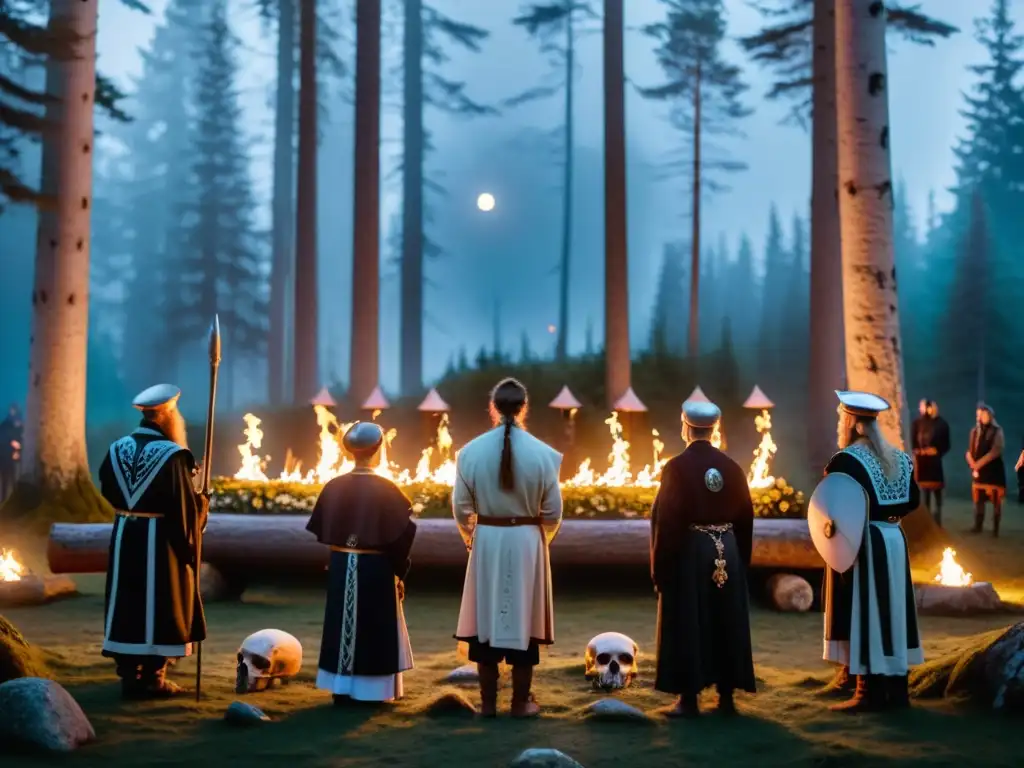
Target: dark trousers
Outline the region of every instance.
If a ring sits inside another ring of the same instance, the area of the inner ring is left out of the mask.
[[[148,686],[161,682],[168,663],[168,658],[157,656],[143,656],[119,654],[114,656],[116,664],[117,675],[127,684],[134,682],[143,686]]]
[[[936,523],[940,526],[942,525],[942,513],[943,491],[940,487],[936,489],[922,489],[923,498],[925,506],[933,516]]]

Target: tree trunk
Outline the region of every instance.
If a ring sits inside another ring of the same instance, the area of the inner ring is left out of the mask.
[[[22,479],[46,497],[68,491],[87,493],[90,485],[85,432],[89,283],[90,216],[92,198],[93,121],[98,0],[55,0],[50,5],[49,25],[53,38],[58,34],[72,38],[65,57],[51,58],[47,66],[47,92],[56,100],[47,107],[47,120],[53,128],[44,136],[42,154],[42,189],[54,205],[40,213],[37,237],[30,365],[25,427]]]
[[[815,0],[813,9],[812,176],[811,204],[810,309],[807,410],[806,414],[808,457],[815,472],[819,471],[835,450],[835,390],[845,388],[845,342],[843,334],[843,279],[839,208],[836,193],[838,186],[838,148],[837,144],[835,24],[834,0]]]
[[[893,407],[879,416],[879,424],[887,439],[901,448],[904,444],[906,410],[893,241],[893,188],[891,177],[885,43],[886,11],[880,0],[836,0],[837,115],[839,143],[839,202],[841,223],[843,292],[847,384],[851,389],[872,392],[886,399]]]
[[[294,240],[292,235],[295,212],[293,196],[294,184],[294,113],[295,27],[296,17],[294,0],[280,0],[278,8],[279,16],[278,36],[272,219],[273,244],[268,351],[268,392],[271,405],[280,406],[287,400],[286,340],[289,321],[286,297],[292,274]]]
[[[318,310],[317,203],[317,156],[318,134],[317,120],[316,23],[316,0],[302,0],[300,16],[300,73],[298,175],[296,210],[296,245],[293,360],[294,364],[293,397],[297,403],[305,403],[319,388]]]
[[[702,110],[701,96],[702,76],[701,62],[698,60],[695,73],[694,94],[694,117],[693,138],[694,142],[692,196],[691,249],[689,323],[688,354],[691,360],[696,361],[699,355],[700,260],[701,174],[701,132]]]
[[[356,404],[362,403],[378,384],[379,306],[379,206],[380,182],[379,161],[381,69],[381,0],[357,0],[357,24],[355,110],[354,175],[355,182],[354,211],[351,347],[349,379],[349,392]]]
[[[574,99],[574,76],[575,58],[573,12],[571,8],[566,15],[566,88],[564,109],[565,135],[565,151],[563,175],[563,214],[561,252],[559,279],[559,314],[555,357],[558,362],[564,362],[567,357],[569,322],[570,272],[571,256],[573,183]]]
[[[307,517],[301,515],[231,514],[213,513],[204,540],[203,559],[230,578],[266,572],[321,572],[330,554],[306,529]],[[649,567],[650,525],[646,519],[610,521],[565,520],[550,549],[554,566],[603,565]],[[812,543],[806,520],[759,518],[755,520],[751,567],[791,570],[818,570],[824,566]],[[52,527],[47,548],[48,565],[54,573],[99,573],[107,569],[111,524],[60,524]],[[453,519],[418,519],[417,532],[411,556],[417,567],[464,565],[467,554]]]
[[[623,51],[624,25],[623,0],[604,0],[604,91],[605,217],[605,344],[606,394],[609,409],[631,386],[631,363],[629,329],[626,148],[625,143],[625,85]],[[588,324],[587,343],[588,355],[594,351]]]
[[[423,101],[423,0],[407,0],[404,14],[403,186],[403,207],[400,320],[401,325],[400,374],[401,391],[404,396],[415,396],[422,390],[424,292],[423,215],[424,134]]]

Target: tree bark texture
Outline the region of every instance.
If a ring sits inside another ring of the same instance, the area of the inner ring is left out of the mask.
[[[270,324],[268,344],[268,392],[271,405],[280,406],[286,402],[288,389],[286,342],[288,329],[291,325],[288,313],[287,291],[293,275],[295,240],[293,234],[295,218],[294,193],[295,156],[294,143],[295,108],[295,37],[296,17],[295,0],[280,0],[278,7],[278,32],[272,216],[273,248],[270,293]]]
[[[572,227],[574,140],[574,91],[575,47],[573,17],[571,8],[566,15],[566,86],[564,108],[565,152],[563,174],[563,209],[562,234],[559,279],[559,316],[556,343],[556,361],[562,362],[566,361],[569,329],[569,312],[572,241]]]
[[[696,361],[699,355],[700,258],[701,210],[701,131],[702,109],[701,97],[702,79],[701,65],[698,60],[694,77],[694,116],[693,139],[694,143],[693,154],[691,246],[690,285],[688,352],[690,359]]]
[[[301,515],[250,515],[212,514],[204,539],[203,560],[227,575],[316,572],[325,566],[330,552],[305,530],[308,517]],[[551,558],[555,566],[604,565],[646,567],[649,563],[650,525],[646,519],[607,521],[566,520],[551,547]],[[793,570],[815,570],[824,566],[813,545],[805,520],[759,518],[755,520],[752,566]],[[111,528],[110,524],[55,524],[51,529],[47,553],[50,569],[55,573],[98,573],[106,571]],[[466,560],[466,551],[453,519],[424,519],[419,521],[412,557],[416,567],[463,565]]]
[[[316,24],[316,0],[300,0],[300,71],[298,177],[296,208],[296,244],[293,361],[294,365],[293,398],[303,404],[319,390],[317,212],[317,156],[318,134],[317,119]]]
[[[837,117],[839,145],[839,200],[842,246],[843,296],[847,384],[850,389],[872,392],[886,399],[893,407],[879,416],[879,424],[888,441],[902,448],[904,444],[906,408],[893,241],[893,186],[891,178],[885,37],[887,12],[881,0],[836,0]]]
[[[400,377],[401,393],[405,396],[416,396],[422,390],[424,294],[423,210],[424,138],[423,75],[423,0],[407,0],[404,13],[403,179],[403,205],[400,322]]]
[[[379,161],[381,73],[381,0],[358,0],[357,7],[354,168],[355,187],[354,214],[351,345],[349,392],[354,402],[361,404],[378,384],[379,328],[379,238],[380,180]]]
[[[51,4],[49,28],[73,36],[66,57],[50,59],[46,69],[47,91],[55,100],[47,106],[47,121],[52,125],[42,141],[42,190],[54,204],[40,213],[37,235],[30,364],[22,479],[42,489],[65,490],[88,473],[85,430],[89,287],[90,227],[92,196],[93,121],[98,0],[55,0]]]
[[[835,451],[836,389],[844,389],[846,377],[845,342],[843,326],[843,277],[839,207],[837,198],[838,176],[837,114],[836,107],[835,0],[815,0],[813,9],[812,108],[812,147],[809,359],[808,364],[809,381],[806,420],[807,428],[808,460],[817,473]]]
[[[623,0],[604,0],[604,93],[605,227],[605,355],[607,404],[610,409],[631,385],[631,362],[629,326],[627,179],[625,129],[624,22]]]

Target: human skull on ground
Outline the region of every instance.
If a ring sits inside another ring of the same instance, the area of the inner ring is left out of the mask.
[[[585,675],[592,683],[594,687],[604,690],[620,689],[628,686],[638,671],[637,662],[639,651],[637,644],[626,635],[615,632],[606,632],[593,637],[585,650]]]
[[[293,677],[299,672],[302,664],[302,647],[298,640],[289,633],[276,629],[263,629],[246,638],[237,652],[236,693],[256,692],[267,689],[274,679],[285,679]]]

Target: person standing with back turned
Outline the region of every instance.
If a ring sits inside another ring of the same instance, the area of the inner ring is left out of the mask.
[[[524,426],[528,405],[527,389],[515,379],[504,379],[492,391],[490,413],[495,427],[466,444],[456,458],[456,479],[452,499],[454,516],[470,554],[455,639],[469,643],[469,660],[477,663],[481,696],[481,716],[496,717],[499,664],[503,661],[512,666],[512,717],[534,717],[541,711],[531,694],[533,667],[539,664],[539,646],[554,643],[552,582],[548,546],[558,531],[563,514],[559,483],[561,454],[527,432]]]
[[[655,690],[680,696],[674,708],[667,713],[671,717],[695,718],[699,713],[698,696],[703,689],[715,684],[719,695],[718,710],[725,715],[735,713],[733,691],[755,692],[746,577],[752,555],[753,505],[745,472],[738,464],[709,442],[722,413],[713,403],[688,401],[683,410],[685,450],[665,465],[651,515],[651,574],[658,596],[657,652]]]

